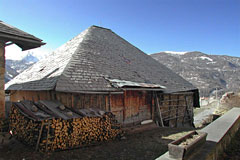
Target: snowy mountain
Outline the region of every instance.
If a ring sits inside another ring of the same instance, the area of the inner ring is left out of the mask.
[[[7,82],[13,78],[26,69],[38,61],[39,61],[38,58],[37,58],[30,53],[28,54],[20,60],[13,60],[7,59],[5,65],[6,70],[5,71],[5,82]]]
[[[204,53],[200,52],[189,52],[178,54],[176,52],[172,52],[166,51],[168,52],[163,52],[157,53],[150,55],[155,59],[168,67],[200,89],[200,95],[205,96],[214,95],[218,90],[218,94],[221,94],[227,91],[240,91],[240,57],[235,57],[219,55],[208,55]]]

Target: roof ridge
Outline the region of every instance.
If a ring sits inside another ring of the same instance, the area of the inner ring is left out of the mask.
[[[104,27],[96,25],[93,25],[89,28],[93,27],[103,29],[113,31],[111,29]]]

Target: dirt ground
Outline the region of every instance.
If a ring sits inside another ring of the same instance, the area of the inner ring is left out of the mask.
[[[23,144],[15,140],[11,142],[11,144],[3,146],[0,146],[0,160],[27,160],[48,159],[55,160],[53,159],[70,160],[68,159],[75,160],[79,159],[83,160],[88,159],[101,160],[112,159],[121,160],[128,159],[149,160],[154,159],[158,157],[167,151],[167,144],[173,140],[179,138],[184,134],[193,129],[185,128],[160,128],[152,125],[141,128],[136,128],[133,130],[129,130],[125,135],[126,139],[118,140],[107,142],[94,146],[87,147],[71,150],[65,151],[61,151],[50,153],[42,153],[34,151],[34,147],[30,147]]]

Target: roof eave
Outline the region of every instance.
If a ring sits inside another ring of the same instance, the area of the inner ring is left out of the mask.
[[[26,50],[40,47],[41,46],[47,44],[41,41],[43,40],[36,38],[37,39],[33,39],[25,37],[18,36],[4,33],[0,32],[0,38],[6,42],[10,41],[14,43],[24,50],[22,51]]]

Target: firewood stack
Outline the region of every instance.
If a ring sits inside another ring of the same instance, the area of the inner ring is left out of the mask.
[[[30,110],[24,111],[25,109],[30,107],[26,107],[26,104],[33,104],[33,102],[29,103],[18,102],[13,104],[10,115],[10,128],[13,132],[13,135],[19,140],[27,144],[32,146],[36,146],[36,150],[47,151],[51,151],[71,149],[98,143],[104,141],[112,140],[121,137],[123,133],[120,124],[115,120],[115,116],[110,112],[99,111],[91,109],[75,110],[66,107],[66,109],[70,110],[74,113],[69,114],[69,111],[66,112],[68,117],[63,118],[55,116],[51,117],[53,115],[46,115],[51,113],[50,111],[43,116],[40,112],[44,111],[38,107],[39,111],[34,113],[32,110],[29,114]],[[56,105],[54,109],[48,106],[44,106],[52,110],[57,109],[60,105]],[[39,104],[35,102],[34,106],[39,106]],[[20,106],[20,103],[25,105]],[[59,107],[59,114],[61,110]],[[61,112],[62,114],[65,112]],[[72,116],[73,118],[69,118]],[[63,107],[60,108],[64,109]]]
[[[7,119],[0,118],[0,132],[7,132],[9,127],[9,124]]]

